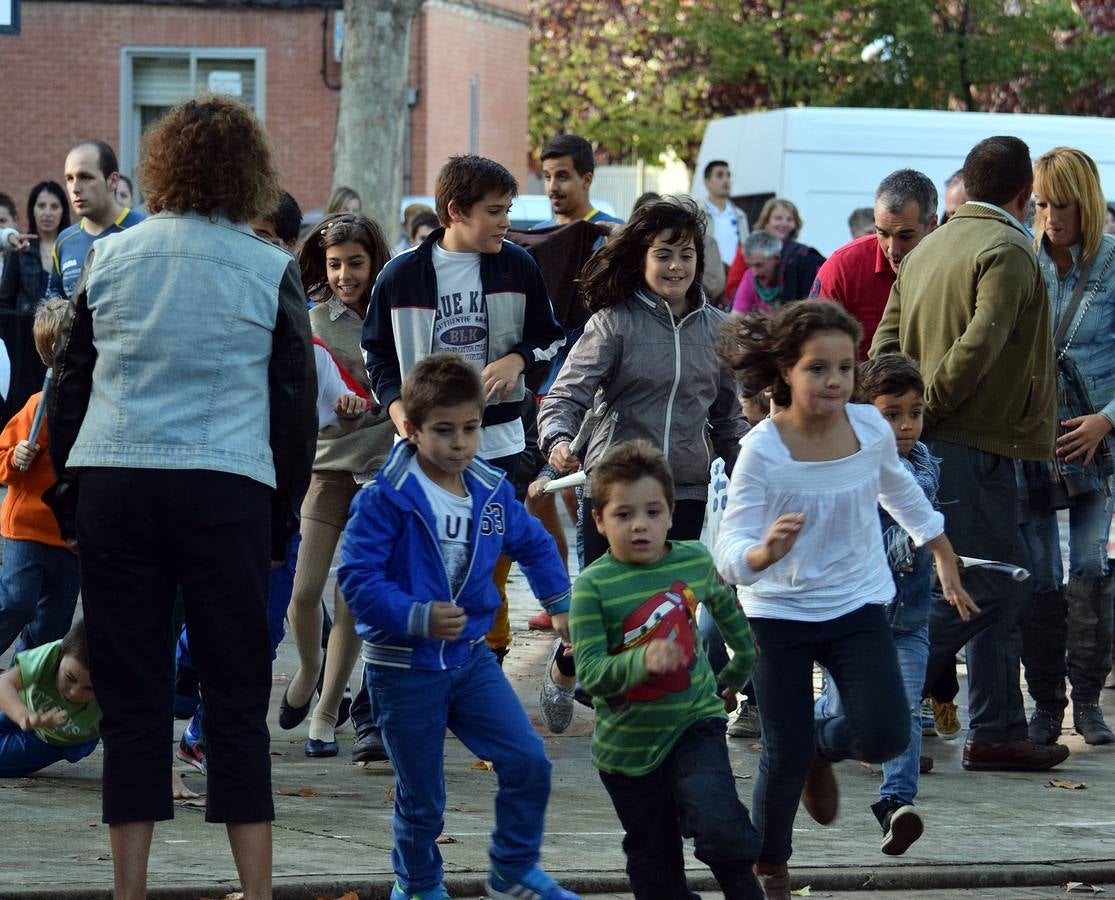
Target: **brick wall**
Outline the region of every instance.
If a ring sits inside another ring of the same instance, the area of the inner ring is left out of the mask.
[[[71,144],[84,137],[101,137],[119,150],[121,47],[128,46],[266,48],[266,124],[277,151],[283,183],[306,210],[325,205],[331,188],[332,156],[338,94],[324,86],[320,73],[322,11],[212,8],[59,2],[23,2],[21,36],[0,36],[0,134],[0,190],[12,194],[22,210],[31,185],[47,177],[62,182],[64,157]],[[526,0],[495,0],[487,7],[454,6],[450,0],[432,0],[416,25],[412,38],[412,84],[420,90],[412,121],[412,193],[430,193],[437,171],[448,156],[469,149],[469,75],[478,74],[480,92],[480,152],[506,164],[521,181],[526,176],[528,31],[519,21],[527,14]],[[340,68],[332,63],[332,11],[328,11],[329,81],[340,84]]]

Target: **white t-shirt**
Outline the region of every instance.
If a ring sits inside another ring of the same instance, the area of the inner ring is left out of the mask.
[[[889,602],[895,595],[894,581],[885,557],[877,506],[887,510],[919,546],[943,533],[944,520],[899,458],[892,428],[873,405],[848,403],[845,408],[860,449],[850,456],[830,461],[799,461],[792,458],[772,418],[760,422],[741,441],[714,553],[717,570],[728,583],[741,585],[740,598],[747,617],[805,621],[829,621],[868,604]],[[748,548],[761,544],[771,523],[784,513],[803,513],[805,523],[789,554],[760,573],[752,570],[745,559]]]
[[[318,385],[317,402],[318,422],[319,430],[337,423],[338,419],[333,407],[339,396],[349,392],[331,355],[325,348],[317,344],[313,346]]]
[[[409,462],[409,471],[417,477],[432,511],[436,525],[436,534],[452,594],[455,596],[467,576],[469,563],[472,505],[471,496],[457,496],[432,481],[422,470],[416,453]]]
[[[488,316],[480,273],[481,254],[451,252],[435,242],[432,249],[438,294],[432,346],[432,352],[453,352],[465,357],[480,371],[488,364]],[[526,448],[521,418],[509,422],[482,428],[478,453],[485,460],[497,459],[522,452]]]
[[[713,233],[716,240],[722,263],[729,267],[735,258],[737,250],[743,236],[740,227],[741,223],[737,221],[737,210],[731,202],[727,203],[725,208],[722,212],[710,201],[706,199],[706,208],[713,226]],[[742,225],[746,229],[746,221]]]

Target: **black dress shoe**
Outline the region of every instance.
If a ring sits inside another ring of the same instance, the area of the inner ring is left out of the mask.
[[[352,762],[370,762],[387,761],[389,758],[379,729],[375,729],[355,739],[352,748]]]
[[[333,757],[338,755],[339,749],[336,741],[324,741],[308,738],[305,742],[305,755],[308,757]]]
[[[1028,739],[1010,742],[995,742],[969,739],[964,746],[962,764],[965,769],[975,771],[1045,771],[1063,762],[1069,755],[1069,749],[1062,744],[1038,745]]]
[[[292,707],[288,701],[289,683],[280,702],[278,722],[283,731],[293,729],[303,721],[309,713],[313,696],[308,699],[305,704],[299,707]]]

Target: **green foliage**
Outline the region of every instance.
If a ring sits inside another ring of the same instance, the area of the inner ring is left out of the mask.
[[[531,138],[536,147],[561,130],[577,130],[611,156],[652,158],[668,147],[690,159],[708,117],[790,105],[906,107],[1112,115],[1115,35],[1106,25],[1106,4],[1092,0],[726,0],[532,0]]]

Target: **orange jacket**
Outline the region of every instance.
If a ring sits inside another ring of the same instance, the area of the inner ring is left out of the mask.
[[[45,414],[37,441],[41,449],[27,471],[22,471],[15,465],[13,457],[16,445],[29,437],[31,424],[42,395],[41,391],[32,395],[21,410],[10,419],[0,436],[0,483],[8,485],[8,491],[0,508],[0,534],[9,539],[34,541],[53,546],[64,546],[55,516],[42,500],[42,494],[55,483],[56,479],[49,454],[47,429]]]

